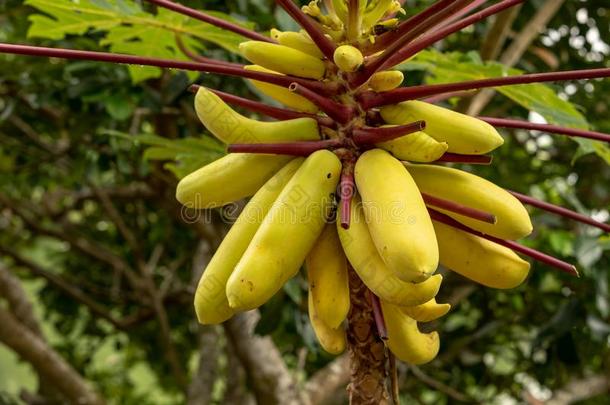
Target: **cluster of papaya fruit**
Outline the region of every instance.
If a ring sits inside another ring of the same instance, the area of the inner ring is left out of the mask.
[[[340,44],[329,59],[306,32],[270,32],[275,42],[250,41],[240,44],[241,54],[253,64],[247,70],[295,78],[294,85],[287,87],[255,80],[250,83],[262,93],[301,115],[278,121],[257,121],[240,114],[223,101],[223,94],[198,86],[195,98],[195,109],[204,126],[217,138],[229,145],[229,154],[183,178],[177,187],[177,199],[186,206],[197,209],[213,208],[251,197],[204,271],[196,293],[195,307],[199,321],[206,324],[221,323],[240,311],[255,309],[270,299],[305,263],[309,284],[309,317],[322,348],[331,353],[341,353],[346,345],[345,321],[351,304],[348,276],[351,267],[379,301],[387,329],[387,346],[401,360],[417,365],[434,359],[440,346],[438,333],[420,333],[417,323],[436,320],[449,312],[450,306],[435,301],[443,277],[435,273],[440,264],[487,287],[507,289],[516,287],[526,279],[530,266],[510,248],[483,236],[504,240],[520,239],[533,231],[529,215],[517,198],[491,182],[464,171],[441,164],[444,156],[481,156],[503,145],[503,138],[488,123],[423,101],[413,100],[366,109],[358,100],[359,91],[371,91],[381,94],[401,86],[403,75],[399,70],[381,69],[355,88],[349,86],[349,78],[360,71],[368,56],[362,50],[374,42],[374,34],[397,23],[391,16],[401,8],[396,1],[372,1],[363,9],[356,37],[366,39],[362,46],[348,40],[350,23],[346,2],[333,1],[334,8],[323,14],[314,1],[303,10],[316,19],[327,37]],[[297,79],[321,82],[327,87],[347,89],[330,95],[315,94]]]

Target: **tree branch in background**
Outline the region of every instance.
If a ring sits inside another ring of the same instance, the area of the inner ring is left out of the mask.
[[[296,383],[285,364],[279,351],[269,336],[263,337],[253,335],[254,328],[260,317],[259,313],[255,310],[235,315],[233,318],[223,324],[228,339],[236,354],[244,366],[248,380],[254,392],[257,402],[262,404],[295,405],[303,402],[297,390]]]
[[[226,390],[224,394],[223,400],[225,404],[256,405],[255,399],[251,392],[248,389],[246,380],[247,378],[245,370],[232,345],[227,344],[225,348],[227,357],[226,377]]]
[[[145,262],[141,247],[135,236],[125,222],[123,218],[108,195],[105,190],[94,185],[92,185],[92,189],[111,221],[114,223],[118,230],[132,250],[135,257],[140,267],[145,266]]]
[[[139,278],[122,258],[103,246],[93,242],[81,235],[72,232],[67,225],[59,226],[59,229],[51,229],[42,225],[44,215],[38,211],[35,207],[30,204],[27,208],[27,212],[22,208],[24,201],[17,202],[0,193],[0,203],[11,209],[13,212],[23,220],[26,226],[36,233],[52,237],[66,242],[70,245],[84,254],[105,263],[126,276],[132,287],[136,290],[140,289],[141,282]]]
[[[217,327],[211,326],[203,326],[199,325],[199,362],[197,370],[191,379],[187,392],[187,396],[186,405],[194,405],[207,404],[211,402],[211,398],[213,391],[214,383],[218,374],[218,360],[219,354],[218,349],[219,343]]]
[[[26,268],[31,273],[36,276],[43,278],[52,285],[76,301],[87,306],[92,313],[109,322],[118,329],[124,329],[122,322],[114,318],[105,307],[94,300],[88,295],[77,287],[55,274],[43,268],[39,265],[32,261],[23,257],[19,254],[0,245],[0,253],[12,259],[17,266]]]
[[[449,397],[456,401],[463,402],[471,404],[476,403],[472,398],[441,382],[431,377],[426,374],[418,367],[414,365],[410,365],[409,369],[415,377],[425,384],[434,389],[445,394]]]
[[[541,32],[564,4],[565,0],[546,0],[546,2],[540,7],[535,15],[514,39],[509,47],[503,53],[498,62],[513,68],[528,48],[538,37]],[[487,89],[481,92],[471,99],[467,112],[470,115],[479,115],[489,103],[495,94],[495,90]]]
[[[168,315],[161,295],[157,287],[151,271],[143,271],[143,275],[145,279],[146,290],[151,300],[151,305],[157,318],[159,325],[159,335],[165,351],[164,355],[169,364],[177,384],[186,390],[188,382],[186,372],[177,350],[172,339],[171,328]]]
[[[546,405],[566,405],[582,401],[606,393],[610,393],[610,379],[604,375],[594,375],[592,376],[572,381],[559,390],[556,391],[551,399],[546,402]]]
[[[482,60],[495,60],[500,54],[509,35],[512,26],[522,7],[522,5],[518,5],[513,8],[504,11],[498,15],[486,36],[481,48],[480,53]]]
[[[349,361],[349,357],[344,354],[334,360],[311,376],[305,385],[305,393],[310,403],[314,405],[328,403],[334,396],[338,390],[345,390],[345,386],[349,381],[350,376]]]
[[[38,321],[35,316],[32,303],[18,278],[14,275],[0,262],[0,297],[2,297],[7,301],[10,312],[27,328],[42,341],[46,342]],[[35,369],[38,376],[38,393],[31,393],[21,389],[20,396],[27,404],[43,404],[50,403],[52,404],[65,402],[65,398],[62,395],[52,384],[48,384],[44,376]]]
[[[0,308],[0,341],[18,354],[22,359],[31,364],[47,384],[51,385],[64,395],[72,404],[101,405],[105,402],[75,369],[74,369],[56,352],[43,340],[27,327],[16,319],[11,313],[4,309]]]
[[[41,338],[43,338],[38,322],[34,314],[32,304],[18,279],[0,262],[0,297],[4,298],[8,303],[11,311],[19,321],[33,333]]]
[[[8,121],[21,131],[28,138],[33,141],[33,143],[52,155],[58,155],[62,153],[67,150],[67,145],[55,145],[50,143],[41,137],[39,133],[28,123],[15,114],[11,114]]]

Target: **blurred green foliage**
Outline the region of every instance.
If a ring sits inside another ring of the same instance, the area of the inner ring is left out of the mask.
[[[202,233],[223,233],[222,210],[212,211],[200,230],[184,222],[173,192],[178,177],[224,153],[222,147],[212,140],[197,121],[192,108],[192,96],[185,91],[196,75],[145,68],[0,55],[0,190],[0,253],[30,288],[52,345],[78,370],[95,382],[105,396],[116,404],[181,403],[184,399],[166,361],[156,319],[142,303],[141,292],[130,286],[120,269],[78,247],[77,238],[94,242],[109,257],[117,257],[133,268],[139,260],[95,190],[105,190],[138,242],[143,258],[157,257],[153,278],[167,289],[165,305],[180,362],[191,366],[197,354],[197,328],[191,305],[193,271],[191,261]],[[464,297],[438,326],[443,344],[438,359],[421,369],[427,376],[465,394],[468,402],[494,403],[508,397],[520,402],[524,391],[536,391],[540,395],[586,375],[607,373],[610,363],[610,303],[609,296],[610,238],[593,229],[533,209],[535,232],[525,243],[578,265],[582,277],[576,280],[535,262],[528,282],[514,291],[497,291],[481,288],[452,273],[446,278],[440,300]],[[49,17],[67,21],[75,14],[60,9],[70,1],[8,0],[0,5],[0,41],[183,58],[173,39],[177,30],[188,30],[188,45],[209,56],[230,60],[239,38],[167,12],[155,13],[130,1],[81,1],[76,25],[54,23]],[[465,167],[503,186],[607,220],[610,207],[610,175],[608,150],[581,143],[591,153],[574,160],[577,144],[565,138],[521,131],[505,131],[506,145],[495,153],[492,167]],[[607,39],[610,32],[610,17],[605,0],[568,1],[515,68],[527,72],[597,67],[609,58],[586,39],[593,28]],[[553,123],[570,123],[610,133],[607,95],[610,91],[610,80],[518,89],[507,89],[486,108],[484,115],[528,118],[531,108]],[[299,352],[305,347],[304,375],[309,375],[332,359],[318,347],[307,320],[305,282],[299,275],[263,308],[257,332],[271,335],[292,368],[297,368]],[[476,57],[488,25],[483,23],[450,38],[439,49],[448,53],[428,52],[410,65],[408,81],[444,82],[498,74],[503,69],[494,63],[483,64]],[[262,29],[295,27],[288,17],[266,0],[184,1],[187,5],[214,10]],[[77,287],[116,319],[136,320],[122,329],[92,312],[55,284],[33,273],[14,256],[26,259]],[[432,387],[401,367],[401,389],[406,403],[451,404],[457,399]],[[0,356],[0,378],[0,403],[16,401],[17,388],[32,388],[32,376],[25,378],[4,350]],[[196,79],[213,88],[255,98],[257,93],[238,79],[202,75]],[[226,389],[226,357],[220,357],[213,403],[222,403]],[[534,0],[526,3],[514,26],[523,28],[542,1]],[[421,8],[426,2],[407,1],[407,7]],[[594,398],[590,403],[610,403],[607,398]]]

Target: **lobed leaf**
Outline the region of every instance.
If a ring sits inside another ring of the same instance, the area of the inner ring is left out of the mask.
[[[239,44],[244,38],[234,33],[165,9],[158,9],[157,15],[145,12],[137,2],[126,0],[26,0],[25,4],[35,8],[45,14],[35,14],[28,16],[31,23],[27,34],[29,38],[44,38],[59,40],[69,35],[84,35],[90,32],[102,32],[103,35],[99,41],[100,46],[109,46],[111,51],[136,55],[184,60],[188,59],[176,45],[175,35],[182,35],[185,43],[192,48],[203,48],[201,41],[212,43],[233,53],[237,53]],[[133,82],[159,77],[162,70],[154,67],[128,66]],[[230,16],[219,12],[207,12],[217,17],[235,22]],[[191,80],[197,76],[197,72],[189,72]]]

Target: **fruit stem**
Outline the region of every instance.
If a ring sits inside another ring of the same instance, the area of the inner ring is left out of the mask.
[[[354,113],[354,109],[348,106],[336,102],[327,97],[324,96],[298,83],[294,82],[289,86],[289,90],[294,92],[306,98],[317,106],[328,115],[328,116],[342,124],[347,124],[353,117]]]
[[[378,335],[381,340],[388,340],[387,330],[385,321],[381,307],[381,305],[378,297],[367,288],[367,292],[372,306],[375,323]]]
[[[328,60],[332,61],[336,45],[327,37],[325,35],[317,23],[312,18],[307,15],[291,0],[276,0],[276,1],[309,35],[312,40],[318,47]]]
[[[598,132],[590,131],[579,129],[562,127],[554,125],[532,123],[527,121],[519,120],[484,117],[476,117],[496,127],[507,128],[512,128],[534,130],[576,137],[592,139],[610,143],[610,134],[606,134]]]
[[[350,83],[350,88],[356,88],[368,81],[371,76],[385,66],[387,61],[409,43],[423,34],[432,30],[441,23],[448,18],[458,10],[465,6],[473,0],[453,0],[450,5],[441,9],[437,12],[431,15],[426,19],[410,29],[405,33],[393,41],[384,51],[381,55],[371,60],[365,65],[363,69],[351,78]]]
[[[498,223],[495,215],[448,200],[436,197],[422,192],[421,195],[427,205],[443,209],[475,219],[484,222],[492,224]]]
[[[343,229],[349,229],[351,218],[351,202],[355,193],[355,183],[353,171],[353,163],[344,163],[341,177],[339,189],[341,209],[340,210],[340,224]]]
[[[191,17],[198,20],[215,26],[222,29],[228,30],[240,35],[254,40],[274,43],[275,41],[272,39],[256,32],[238,25],[222,19],[185,6],[168,0],[144,0],[161,7],[173,11],[177,13]]]
[[[576,70],[556,72],[526,74],[522,75],[492,78],[454,83],[427,85],[422,85],[409,87],[405,87],[383,93],[367,92],[361,93],[358,97],[360,103],[363,109],[367,109],[384,105],[395,104],[404,101],[422,98],[438,94],[456,91],[473,90],[484,88],[523,84],[538,83],[571,80],[577,80],[603,78],[610,77],[610,68],[598,68],[596,69]]]
[[[257,101],[251,100],[218,90],[207,88],[223,100],[228,103],[242,107],[250,110],[280,120],[287,120],[301,118],[308,118],[315,119],[320,125],[328,127],[334,127],[335,123],[331,118],[318,115],[299,112],[277,107],[274,107]],[[190,92],[195,93],[202,86],[198,85],[192,85],[188,88]]]
[[[471,25],[511,7],[524,2],[526,0],[504,0],[454,23],[441,28],[428,35],[424,36],[396,52],[383,64],[381,65],[380,69],[388,68],[398,64],[440,40],[466,27]]]
[[[32,56],[54,57],[65,59],[86,60],[122,64],[152,66],[162,68],[172,68],[193,71],[206,72],[252,79],[278,85],[286,88],[295,82],[302,86],[323,94],[334,94],[338,89],[330,85],[307,79],[245,70],[242,65],[227,62],[225,66],[214,63],[206,63],[137,56],[124,54],[56,48],[0,43],[0,53],[5,53]]]
[[[441,157],[433,163],[461,163],[466,164],[485,165],[489,165],[493,162],[493,157],[488,155],[463,155],[447,152],[445,152]]]
[[[568,263],[539,251],[525,246],[513,241],[497,238],[472,229],[462,224],[448,216],[432,209],[428,208],[429,214],[432,219],[468,233],[472,234],[513,250],[541,262],[574,276],[580,276],[574,265]]]
[[[227,150],[230,153],[248,153],[271,154],[298,156],[307,156],[319,150],[335,148],[341,146],[341,142],[335,138],[330,140],[316,141],[303,141],[280,143],[260,143],[232,144],[228,145]]]
[[[396,126],[366,128],[357,128],[352,131],[353,141],[358,145],[375,144],[385,142],[408,135],[412,133],[424,130],[426,126],[425,121],[417,121],[409,124]]]
[[[375,332],[375,321],[371,303],[367,296],[367,288],[359,278],[353,268],[348,264],[350,296],[350,308],[347,321],[347,341],[350,364],[350,381],[348,388],[349,403],[353,405],[374,404],[388,404],[389,397],[385,382],[387,377],[386,366],[386,349],[384,343],[377,336]]]
[[[523,203],[530,205],[561,216],[586,224],[596,227],[606,232],[610,233],[610,225],[595,220],[587,216],[557,205],[551,204],[517,192],[509,190],[506,190],[509,192]]]

